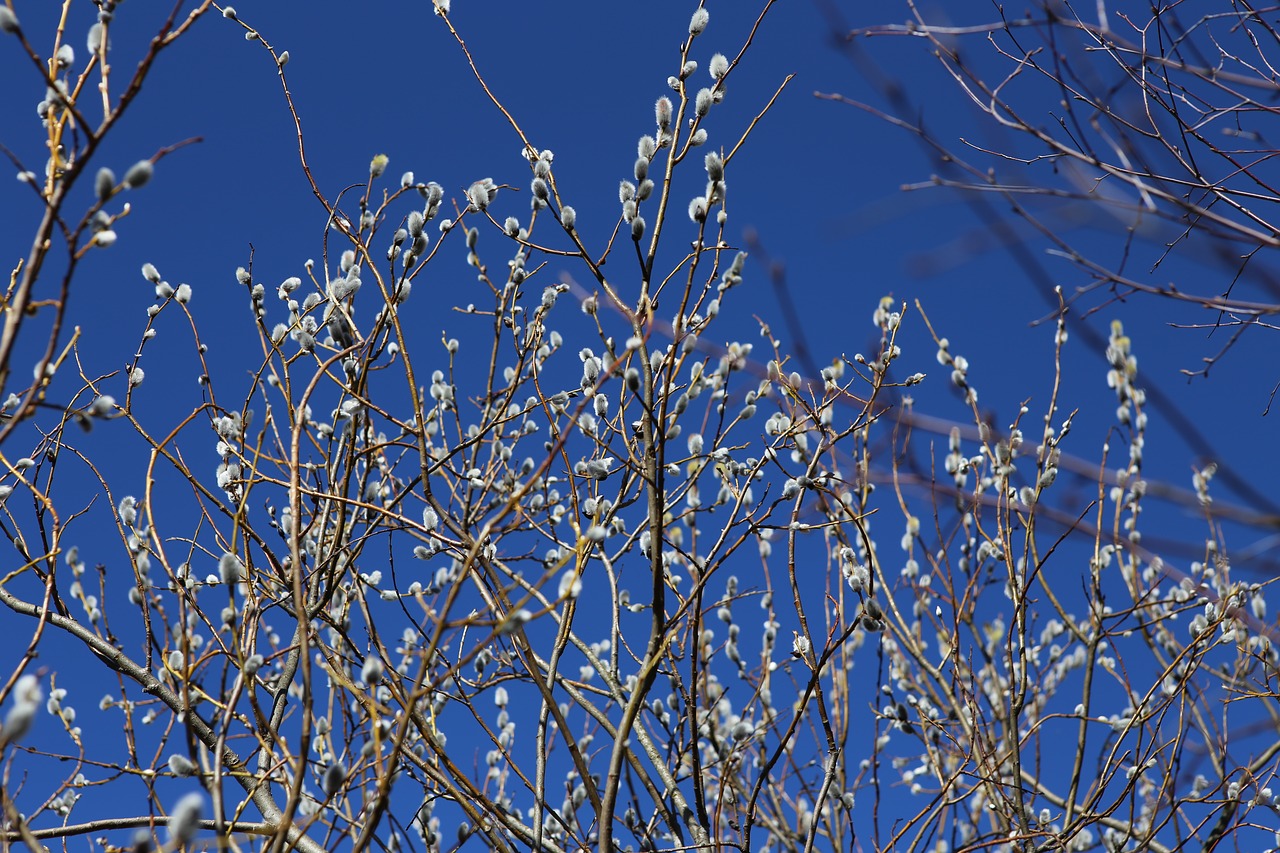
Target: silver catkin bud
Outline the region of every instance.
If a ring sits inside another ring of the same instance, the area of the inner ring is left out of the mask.
[[[154,173],[154,164],[149,160],[140,160],[132,166],[126,173],[123,180],[124,185],[131,189],[137,189],[145,185],[152,177]]]
[[[657,125],[660,131],[666,132],[671,128],[673,106],[671,100],[664,96],[658,99],[655,104],[655,116]]]
[[[705,29],[709,21],[709,13],[705,7],[699,7],[693,14],[689,26],[689,34],[694,37],[700,35]]]
[[[116,183],[115,174],[110,168],[103,167],[98,170],[95,179],[95,194],[99,201],[106,201],[111,195]]]
[[[170,838],[179,845],[189,844],[195,837],[200,827],[204,806],[204,796],[196,791],[184,796],[176,805],[170,814],[169,831]]]

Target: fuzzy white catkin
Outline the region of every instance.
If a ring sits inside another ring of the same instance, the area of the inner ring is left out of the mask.
[[[655,114],[656,122],[660,130],[665,131],[671,127],[673,106],[669,98],[663,96],[658,99],[655,104]]]
[[[713,92],[708,88],[704,88],[699,90],[695,98],[695,114],[699,117],[706,116],[713,101]]]
[[[693,14],[689,26],[689,32],[691,36],[696,36],[701,34],[705,29],[709,21],[709,13],[705,7],[699,7]]]
[[[564,572],[561,578],[558,589],[558,594],[561,599],[575,599],[580,595],[582,588],[582,583],[577,571],[574,567],[571,567]]]
[[[196,791],[185,795],[176,805],[170,814],[169,831],[170,839],[180,845],[188,844],[194,839],[198,831],[204,808],[204,796]]]
[[[109,167],[103,167],[98,170],[95,179],[95,195],[100,200],[105,200],[109,198],[116,182],[114,173]]]
[[[327,796],[332,797],[336,795],[341,789],[346,780],[346,768],[339,762],[336,761],[327,767],[322,778],[322,788]]]
[[[14,743],[23,737],[31,728],[43,695],[37,679],[34,675],[27,674],[22,676],[18,681],[13,692],[14,704],[5,717],[3,728],[0,732],[0,744]]]
[[[145,185],[152,177],[154,173],[154,166],[150,160],[140,160],[132,166],[126,173],[123,180],[124,185],[131,189],[137,189]]]
[[[224,553],[219,562],[219,574],[223,583],[230,585],[238,583],[243,578],[244,567],[243,563],[238,556],[230,552]]]
[[[371,655],[366,658],[362,667],[361,677],[365,684],[370,686],[378,684],[382,679],[384,668],[379,658],[374,655]]]
[[[168,758],[167,763],[170,770],[174,775],[179,776],[187,777],[195,775],[197,769],[195,764],[185,756],[175,753]]]

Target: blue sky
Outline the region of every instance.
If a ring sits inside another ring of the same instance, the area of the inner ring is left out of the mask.
[[[856,42],[859,65],[833,43],[832,20],[861,27],[906,15],[897,7],[795,1],[774,4],[710,119],[711,145],[731,146],[788,75],[795,75],[730,166],[730,233],[745,247],[754,233],[781,270],[807,346],[818,365],[874,347],[873,309],[884,294],[911,305],[902,342],[906,367],[931,375],[916,397],[923,415],[966,419],[913,304],[919,299],[934,326],[971,363],[971,373],[995,424],[1007,424],[1024,402],[1038,412],[1053,384],[1052,323],[1032,324],[1053,313],[1045,288],[1056,284],[1069,294],[1089,282],[992,197],[989,209],[1042,268],[1046,278],[1033,282],[974,207],[948,189],[901,190],[939,171],[914,137],[859,109],[814,95],[833,92],[888,110],[891,106],[860,71],[872,66],[904,88],[912,114],[950,146],[996,147],[1003,142],[915,40],[888,37]],[[138,350],[153,289],[137,272],[148,261],[172,282],[189,282],[214,371],[245,376],[257,345],[235,269],[253,259],[255,279],[273,286],[317,256],[327,221],[300,168],[295,134],[270,57],[236,23],[211,14],[160,59],[133,109],[94,160],[122,174],[132,164],[184,139],[201,138],[162,159],[150,184],[126,197],[132,206],[114,247],[92,253],[80,271],[70,310],[90,376],[123,368]],[[365,178],[371,156],[387,154],[391,181],[406,169],[444,186],[447,208],[481,177],[514,187],[499,194],[499,212],[526,215],[528,172],[516,135],[486,97],[451,36],[424,2],[242,4],[240,13],[276,50],[289,50],[288,81],[304,128],[308,161],[319,186],[330,197]],[[653,101],[666,92],[691,5],[647,2],[524,4],[455,0],[451,16],[492,90],[538,147],[554,149],[557,187],[576,208],[584,231],[601,240],[618,219],[617,183],[631,177],[637,137],[652,130]],[[1179,372],[1219,349],[1222,339],[1169,324],[1206,320],[1199,312],[1148,299],[1109,303],[1092,294],[1078,308],[1102,307],[1083,321],[1105,339],[1111,320],[1122,319],[1138,353],[1142,383],[1160,386],[1211,439],[1220,460],[1244,470],[1264,491],[1279,471],[1263,409],[1276,375],[1266,332],[1247,335],[1206,380],[1187,381]],[[1070,451],[1095,461],[1115,419],[1104,358],[1075,333],[1065,349],[1061,409],[1081,409]],[[25,59],[0,39],[0,142],[37,172],[44,158],[35,104],[44,94]],[[166,350],[150,343],[138,410],[160,425],[200,404],[199,365],[189,347]],[[727,304],[720,340],[760,340],[757,319],[766,319],[786,349],[795,345],[759,251],[746,264],[749,292]],[[431,280],[411,320],[428,339],[455,333],[451,305],[466,303],[474,279],[459,262]],[[25,254],[38,203],[25,185],[0,182],[0,253],[7,268]],[[1090,249],[1116,252],[1115,219],[1098,206],[1029,202]],[[693,51],[702,75],[712,52],[737,53],[755,21],[754,6],[713,1],[710,26]],[[1156,414],[1147,438],[1147,475],[1186,488],[1198,458]],[[159,23],[157,7],[124,3],[112,34],[114,73],[123,78]],[[139,488],[144,454],[132,447],[112,460],[106,475],[124,491]],[[1151,276],[1156,281],[1223,279],[1219,268],[1176,257]],[[56,6],[29,1],[14,6],[37,47],[55,23]],[[67,42],[81,52],[93,9],[72,3]],[[1186,513],[1162,510],[1157,533],[1186,541]],[[938,3],[939,13],[980,17],[968,3]],[[76,191],[85,203],[92,197],[88,180]],[[179,332],[169,319],[158,339]]]

